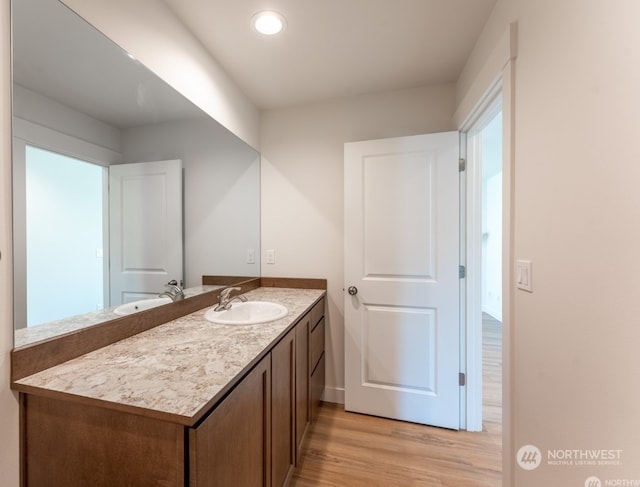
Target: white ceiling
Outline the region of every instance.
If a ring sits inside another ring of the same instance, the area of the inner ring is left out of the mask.
[[[465,62],[493,7],[496,0],[164,0],[174,13],[194,34],[246,95],[261,109],[304,103],[344,96],[393,90],[456,81]],[[250,19],[257,11],[274,9],[286,17],[288,26],[284,32],[274,37],[261,36],[250,27]]]
[[[496,0],[163,0],[203,44],[232,79],[259,108],[279,107],[345,96],[394,90],[455,81],[459,74]],[[13,76],[16,83],[116,127],[126,127],[169,120],[205,116],[200,111],[120,49],[56,0],[22,0],[13,3]],[[250,27],[250,19],[257,11],[273,8],[286,16],[289,25],[281,35],[274,37],[261,36]]]

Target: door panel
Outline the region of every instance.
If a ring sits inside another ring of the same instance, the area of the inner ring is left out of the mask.
[[[365,316],[362,320],[362,351],[364,368],[362,381],[369,387],[396,390],[414,391],[421,394],[435,393],[435,310],[395,307],[363,306]]]
[[[182,177],[181,160],[114,165],[110,167],[110,276],[111,306],[154,296],[165,290],[164,284],[173,279],[180,281],[182,277],[183,249],[182,222]]]
[[[345,302],[345,406],[347,410],[452,428],[459,428],[459,251],[459,208],[458,133],[444,133],[351,143],[345,144],[345,287],[354,286],[359,290],[355,296],[347,295]]]
[[[435,209],[433,205],[435,160],[433,154],[424,153],[420,154],[366,155],[362,160],[364,208],[364,237],[363,241],[364,275],[369,278],[387,278],[420,279],[431,278],[433,273],[434,230],[431,223],[435,220],[433,213]],[[390,234],[396,238],[387,238]]]

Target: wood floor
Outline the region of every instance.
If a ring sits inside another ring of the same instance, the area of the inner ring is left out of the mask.
[[[404,487],[408,486],[487,487],[500,487],[501,480],[501,324],[487,315],[483,317],[484,403],[482,433],[455,431],[345,412],[341,404],[323,403],[319,411],[319,416],[308,435],[301,464],[296,470],[289,485],[298,487],[317,486],[355,487],[366,486]]]

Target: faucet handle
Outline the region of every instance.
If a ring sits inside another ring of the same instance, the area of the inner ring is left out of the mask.
[[[225,288],[221,291],[219,296],[222,298],[228,298],[231,292],[235,290],[237,291],[241,291],[241,288],[239,287],[229,287]]]
[[[178,284],[176,280],[171,280],[164,286],[170,289],[169,290],[159,295],[160,297],[165,296],[172,297],[170,298],[174,301],[183,299],[185,297],[183,288]],[[182,280],[180,284],[182,285]]]
[[[169,287],[176,290],[182,291],[183,289],[183,283],[182,279],[178,285],[178,282],[174,279],[165,284],[165,287]]]
[[[230,298],[230,293],[235,290],[239,291],[243,290],[239,287],[229,287],[222,289],[218,297],[219,302],[217,306],[215,307],[215,311],[220,311],[224,310],[229,309],[230,303],[234,298]]]

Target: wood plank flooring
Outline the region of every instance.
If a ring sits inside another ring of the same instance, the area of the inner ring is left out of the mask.
[[[308,434],[301,463],[294,473],[290,485],[298,487],[317,486],[355,487],[366,486],[404,487],[408,486],[443,487],[500,487],[501,480],[501,324],[486,314],[483,318],[484,405],[483,416],[483,433],[455,431],[345,412],[342,405],[323,402],[316,421]]]

